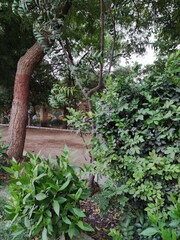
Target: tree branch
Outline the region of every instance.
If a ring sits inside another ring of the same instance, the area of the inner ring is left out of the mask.
[[[59,42],[65,55],[67,58],[70,65],[70,66],[74,66],[75,67],[74,61],[71,53],[67,47],[66,48],[60,39],[59,38]],[[87,101],[89,101],[89,98],[86,92],[78,79],[77,78],[75,79],[78,85]],[[74,70],[71,71],[74,72]]]
[[[104,0],[100,0],[100,10],[101,26],[101,56],[102,58],[100,64],[100,68],[99,81],[97,86],[89,90],[87,94],[87,95],[90,99],[92,95],[97,91],[103,88],[104,84],[103,83],[103,65],[104,49]]]
[[[108,75],[111,71],[111,69],[113,62],[115,48],[116,32],[116,29],[115,20],[113,17],[113,40],[111,53],[109,65],[108,71]]]

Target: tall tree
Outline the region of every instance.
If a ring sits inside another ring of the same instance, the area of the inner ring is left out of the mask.
[[[42,60],[45,54],[43,49],[37,41],[20,59],[18,62],[15,80],[13,101],[12,105],[10,122],[8,136],[8,141],[9,145],[8,154],[9,157],[21,158],[23,152],[26,134],[26,127],[28,110],[29,88],[31,77],[34,70]],[[38,25],[38,21],[43,21],[48,18],[48,14],[46,11],[46,16],[43,15],[37,16],[38,12],[42,13],[42,6],[50,9],[51,7],[48,2],[44,2],[45,6],[44,6],[40,2],[28,1],[29,2],[23,1],[15,1],[13,6],[15,11],[18,11],[20,15],[26,14],[30,14],[30,17],[34,24]],[[60,16],[60,18],[62,21],[64,17],[68,12],[71,6],[71,2],[67,0],[63,5],[58,5],[53,14]],[[47,37],[48,33],[47,29],[44,29],[43,33],[42,33],[44,44],[48,46],[52,44]],[[32,10],[29,13],[29,7]],[[44,18],[41,17],[44,16]]]
[[[28,110],[29,88],[32,73],[35,67],[37,66],[44,56],[44,53],[40,45],[36,42],[25,54],[23,57],[21,57],[18,63],[15,80],[13,101],[11,111],[11,115],[9,127],[8,139],[9,147],[8,152],[8,156],[11,157],[20,158],[23,152],[26,133],[27,116]]]
[[[72,1],[68,0],[58,1],[48,1],[44,0],[40,1],[26,0],[15,0],[13,6],[14,10],[18,12],[21,16],[25,15],[33,23],[35,36],[41,45],[45,50],[52,46],[54,42],[59,41],[63,43],[62,46],[67,52],[66,56],[71,60],[71,56],[76,54],[80,55],[86,50],[88,45],[96,50],[100,50],[100,46],[99,35],[100,23],[99,13],[100,7],[100,1],[92,0],[78,1],[76,0]],[[163,23],[163,18],[170,14],[174,20],[173,14],[177,11],[177,0],[173,0],[168,7],[165,1],[158,1],[154,0],[150,2],[147,0],[140,1],[136,0],[124,0],[120,1],[116,0],[111,1],[109,0],[105,2],[105,20],[106,38],[111,37],[112,49],[109,55],[104,54],[103,59],[100,52],[98,65],[107,62],[112,66],[117,59],[123,55],[128,55],[132,52],[143,52],[145,48],[145,45],[149,43],[148,37],[150,36],[155,27],[159,32],[164,29],[166,29],[167,25]],[[10,140],[15,131],[18,130],[11,123],[10,128],[9,140],[10,142],[10,150],[15,143]],[[14,148],[13,155],[20,156],[22,151]],[[25,127],[25,116],[19,125]],[[119,54],[115,54],[115,47],[119,47]],[[16,134],[16,138],[21,138],[22,134]],[[18,107],[13,107],[16,109],[11,112],[18,112]],[[43,54],[41,47],[39,45],[39,51]],[[108,73],[109,73],[112,68],[110,67]],[[69,11],[71,12],[65,17]],[[89,68],[90,72],[93,69]]]

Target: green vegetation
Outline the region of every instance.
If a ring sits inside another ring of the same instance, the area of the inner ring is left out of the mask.
[[[3,143],[0,135],[0,164],[4,163],[3,162],[7,157],[6,150],[7,152],[8,146]]]
[[[102,213],[110,210],[119,217],[119,226],[112,227],[107,235],[115,240],[178,240],[180,236],[180,178],[180,50],[178,50],[180,35],[180,27],[179,0],[148,1],[144,0],[99,1],[55,0],[0,0],[0,116],[3,123],[9,121],[10,106],[14,97],[11,113],[9,137],[9,156],[22,159],[27,117],[29,107],[43,106],[41,125],[46,125],[46,106],[50,104],[53,108],[61,108],[62,118],[53,120],[51,125],[66,125],[66,117],[70,128],[78,130],[84,141],[83,134],[93,133],[92,144],[85,144],[91,159],[96,161],[86,169],[109,178],[102,188],[102,192],[92,197],[99,205]],[[65,148],[61,156],[52,161],[29,153],[26,162],[19,163],[16,159],[11,160],[12,167],[7,167],[7,146],[0,143],[0,171],[5,170],[11,174],[12,178],[9,183],[10,199],[5,197],[0,198],[0,239],[12,239],[13,235],[19,239],[56,239],[62,236],[66,239],[77,237],[84,231],[93,231],[93,229],[83,221],[86,215],[80,208],[80,201],[88,197],[87,183],[69,163],[69,152]],[[153,46],[159,59],[154,64],[143,69],[138,65],[123,67],[118,66],[124,56],[128,58],[132,53],[143,54],[147,45]],[[85,103],[88,110],[78,111],[79,103]],[[6,202],[7,220],[4,208]],[[13,92],[14,78],[16,84]],[[46,59],[41,62],[46,53]],[[41,61],[40,67],[35,69]]]
[[[163,240],[178,240],[180,235],[180,203],[171,193],[170,195],[170,200],[171,200],[173,204],[168,209],[168,211],[167,216],[162,217],[164,213],[159,213],[161,214],[156,213],[156,215],[148,214],[149,220],[151,224],[151,227],[148,228],[141,232],[141,235],[147,236],[151,237],[156,235],[161,237],[162,239]]]
[[[2,194],[2,192],[1,191],[0,194],[0,239],[7,240],[8,240],[12,239],[11,232],[9,224],[10,226],[10,224],[6,219],[7,214],[4,207],[7,202],[7,198],[6,194]],[[1,174],[3,170],[2,171],[2,166],[4,166],[6,158],[7,158],[6,152],[7,148],[7,146],[2,143],[1,136],[0,137],[0,174]],[[1,181],[0,182],[0,192],[1,190],[1,188],[3,188]]]
[[[67,149],[64,149],[61,156],[52,162],[50,158],[46,159],[42,158],[38,155],[28,154],[29,162],[18,163],[14,160],[11,161],[12,167],[10,168],[4,167],[5,170],[13,175],[9,186],[10,195],[9,204],[5,207],[8,214],[7,219],[11,221],[14,236],[18,236],[23,234],[29,238],[35,237],[39,239],[56,239],[60,236],[67,236],[71,239],[75,236],[80,237],[82,231],[93,231],[93,229],[82,221],[86,214],[79,208],[79,201],[88,197],[88,191],[86,185],[86,180],[81,180],[76,173],[77,168],[69,166],[69,153]]]
[[[1,134],[0,137],[0,175],[1,173],[3,170],[2,171],[2,166],[6,165],[7,163],[7,156],[6,152],[8,148],[8,146],[3,143],[1,138]],[[1,187],[1,180],[0,182],[0,189]]]
[[[7,198],[0,196],[0,239],[7,240],[13,239],[12,238],[10,227],[10,224],[6,219],[7,214],[4,209],[4,205],[5,206],[7,202]]]
[[[121,228],[124,239],[142,239],[144,238],[139,233],[149,225],[147,220],[148,216],[158,216],[159,221],[164,220],[163,228],[171,226],[172,230],[178,239],[179,235],[177,232],[179,224],[173,226],[167,221],[172,212],[169,215],[169,208],[171,208],[171,204],[170,196],[179,196],[180,190],[179,191],[178,181],[180,170],[179,164],[180,156],[179,126],[180,116],[180,96],[179,88],[175,80],[180,71],[176,64],[180,62],[180,55],[178,51],[177,53],[170,57],[165,67],[164,72],[159,72],[159,68],[155,68],[143,79],[138,79],[139,71],[137,67],[128,78],[118,75],[115,79],[109,78],[106,84],[106,88],[105,92],[101,94],[100,100],[96,103],[96,130],[98,134],[93,140],[93,155],[97,162],[96,167],[98,172],[109,176],[111,180],[104,188],[104,192],[99,196],[96,197],[98,202],[102,204],[103,210],[116,206],[118,212],[120,210],[120,223],[129,222]],[[124,227],[130,229],[125,231]]]

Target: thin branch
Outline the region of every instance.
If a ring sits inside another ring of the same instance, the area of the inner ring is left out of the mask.
[[[100,64],[100,68],[99,81],[97,86],[93,88],[88,91],[87,95],[89,98],[97,91],[103,88],[103,65],[104,49],[104,0],[100,0],[100,11],[101,27],[101,56],[102,58]],[[91,107],[92,109],[92,106]]]
[[[80,130],[80,136],[82,139],[86,149],[87,149],[90,160],[91,164],[93,161],[92,154],[91,154],[88,144],[87,144],[85,139],[84,136],[83,132]],[[84,156],[86,161],[88,161],[86,157],[87,156]]]
[[[61,40],[59,38],[59,42],[61,46],[63,51],[67,58],[70,65],[71,66],[75,67],[75,66],[72,55],[68,49],[66,48],[65,47]],[[78,79],[77,78],[75,79],[78,85],[87,101],[89,101],[89,98],[86,92]],[[72,68],[72,72],[74,73],[75,72]]]
[[[109,65],[108,74],[110,74],[112,65],[113,63],[114,54],[115,48],[116,34],[116,29],[115,20],[113,17],[113,38],[112,47],[110,59]]]
[[[87,56],[90,50],[90,47],[81,58],[77,64],[77,66],[81,64],[82,60]]]
[[[100,73],[96,73],[98,72],[96,71],[91,60],[89,60],[90,69],[98,78],[99,74]]]

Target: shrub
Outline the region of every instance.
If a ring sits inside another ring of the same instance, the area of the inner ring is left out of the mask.
[[[164,73],[160,72],[155,68],[148,76],[144,77],[144,81],[139,81],[134,72],[129,78],[118,76],[114,79],[109,78],[106,84],[106,90],[101,95],[100,101],[97,101],[96,108],[96,123],[97,137],[93,139],[93,155],[97,162],[97,168],[101,173],[109,176],[113,181],[116,187],[120,189],[117,197],[113,195],[116,201],[120,196],[126,198],[125,203],[118,202],[117,207],[125,214],[130,216],[132,227],[136,222],[139,209],[143,214],[144,221],[147,222],[147,215],[144,211],[153,214],[159,213],[163,217],[167,218],[167,209],[171,205],[170,194],[179,195],[178,178],[180,171],[179,165],[180,155],[179,127],[180,113],[180,89],[176,83],[179,69],[176,62],[180,62],[180,54],[176,54],[171,56],[164,70]],[[135,239],[139,234],[135,228],[132,238],[128,237],[122,239]],[[144,239],[140,235],[137,239]],[[108,187],[112,189],[112,185]]]
[[[6,152],[8,148],[8,146],[1,142],[1,135],[0,137],[0,174],[1,176],[2,172],[4,173],[3,169],[2,171],[2,166],[5,165],[7,165],[7,156]],[[1,177],[0,180],[0,188],[2,188],[1,183]]]
[[[7,215],[4,209],[4,205],[5,205],[7,201],[4,197],[0,197],[0,221],[4,221],[6,219],[6,215]]]
[[[0,137],[0,164],[2,164],[5,160],[7,157],[6,150],[7,152],[8,146],[3,143],[1,139],[1,135]]]
[[[178,199],[177,199],[171,194],[170,198],[173,204],[168,209],[167,217],[162,217],[163,215],[162,213],[160,217],[158,213],[156,215],[148,214],[149,215],[149,219],[151,223],[151,226],[143,231],[142,233],[141,231],[141,235],[152,237],[153,236],[161,236],[162,240],[178,240],[180,236],[180,198]]]
[[[68,108],[69,114],[67,117],[68,123],[69,126],[71,127],[79,133],[84,134],[88,134],[92,133],[92,123],[94,116],[95,115],[91,112],[86,112],[78,111],[72,108]]]
[[[6,217],[7,213],[5,212],[4,207],[7,202],[7,198],[6,200],[5,198],[0,196],[0,239],[7,240],[13,239],[12,238],[12,237],[8,222],[6,221]]]
[[[29,163],[18,163],[14,160],[11,161],[13,167],[9,168],[4,168],[13,175],[13,179],[10,182],[9,188],[11,196],[10,203],[6,208],[9,214],[8,219],[11,220],[14,225],[13,231],[17,231],[17,235],[23,234],[21,232],[26,232],[28,237],[46,240],[47,239],[55,239],[60,236],[63,235],[72,239],[75,235],[79,238],[81,231],[92,231],[93,229],[82,221],[85,216],[84,212],[80,209],[79,204],[80,200],[85,199],[88,195],[88,191],[86,188],[86,181],[79,178],[76,173],[76,167],[70,166],[68,161],[69,157],[69,153],[67,149],[64,149],[61,156],[56,158],[56,160],[51,161],[50,158],[46,159],[42,158],[38,155],[28,154],[29,159]]]

